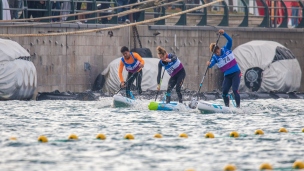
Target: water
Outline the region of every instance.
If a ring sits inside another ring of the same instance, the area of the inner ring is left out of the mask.
[[[0,170],[24,170],[29,171],[53,170],[58,171],[83,170],[105,170],[140,171],[144,170],[171,171],[182,171],[189,168],[193,168],[197,171],[222,170],[226,164],[232,163],[240,170],[257,170],[262,163],[268,162],[275,168],[283,170],[290,169],[295,160],[304,160],[304,133],[300,133],[304,125],[304,117],[303,100],[288,100],[284,99],[272,100],[252,100],[242,101],[243,110],[234,110],[234,114],[214,114],[204,115],[195,110],[186,110],[169,112],[155,111],[150,111],[146,108],[150,100],[143,100],[135,108],[111,108],[111,98],[103,98],[99,101],[88,102],[83,101],[0,101],[0,155]],[[41,134],[48,137],[49,143],[40,143],[36,140]],[[66,141],[68,136],[73,133],[79,136],[79,141]],[[122,139],[126,133],[131,133],[135,136],[135,140],[128,140]],[[228,134],[233,131],[239,131],[240,138],[230,138]],[[96,140],[95,136],[99,133],[103,133],[107,136],[106,140]],[[207,139],[203,137],[208,131],[215,134],[215,139]],[[260,136],[254,135],[255,129],[262,129],[266,135]],[[286,133],[278,133],[279,127],[284,127],[290,132]],[[189,134],[187,139],[179,138],[178,135],[183,132]],[[160,139],[152,138],[157,133],[161,133],[164,137]],[[8,139],[16,136],[16,141]],[[215,103],[223,103],[220,99]]]

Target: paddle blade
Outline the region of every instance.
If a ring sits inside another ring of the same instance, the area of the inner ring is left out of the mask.
[[[158,108],[158,103],[156,102],[150,102],[150,104],[148,106],[149,110],[157,110]]]
[[[192,99],[189,103],[189,105],[188,103],[189,108],[194,109],[197,107],[198,101],[197,103],[197,98],[192,98]]]

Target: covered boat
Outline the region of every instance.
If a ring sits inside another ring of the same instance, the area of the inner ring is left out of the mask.
[[[31,99],[37,86],[37,74],[36,69],[33,63],[29,61],[30,55],[23,47],[16,42],[11,40],[4,39],[0,39],[0,100],[26,100]]]
[[[301,78],[302,74],[300,65],[298,61],[292,52],[287,48],[279,43],[272,41],[259,41],[255,40],[241,45],[234,49],[233,52],[236,58],[242,72],[243,76],[241,77],[241,81],[239,89],[240,92],[281,92],[285,93],[298,91],[300,87],[301,83]]]

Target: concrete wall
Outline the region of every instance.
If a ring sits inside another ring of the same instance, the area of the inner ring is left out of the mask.
[[[82,92],[91,88],[97,75],[102,72],[105,67],[114,59],[120,56],[120,46],[129,45],[129,40],[128,38],[129,32],[128,28],[113,30],[114,36],[110,37],[107,31],[105,31],[79,35],[57,36],[37,37],[12,37],[11,39],[16,41],[29,51],[32,56],[32,61],[36,67],[38,76],[36,94],[39,92],[50,92],[55,90],[77,92]],[[46,26],[38,28],[14,27],[1,30],[1,33],[20,34],[30,33],[35,34],[53,32],[68,32],[85,29],[83,28],[89,25],[80,25],[82,28],[72,28],[80,26],[76,24],[71,24],[66,27],[61,27],[59,26],[52,28]],[[91,70],[84,71],[84,65],[85,61],[91,65]],[[94,26],[97,27],[104,27],[102,26]]]
[[[169,52],[175,52],[185,65],[187,76],[184,86],[187,88],[197,90],[200,82],[206,69],[205,63],[210,59],[211,53],[209,50],[210,43],[215,42],[217,38],[215,31],[217,29],[213,27],[195,27],[186,26],[188,27],[178,26],[149,26],[149,29],[143,27],[139,28],[142,35],[152,35],[153,32],[157,31],[161,33],[156,37],[142,37],[143,46],[150,47],[156,56],[155,49],[158,45],[164,46]],[[223,29],[233,38],[233,49],[242,44],[254,40],[269,40],[278,42],[290,49],[297,58],[301,67],[304,62],[304,29],[287,29],[255,28],[238,28],[220,27]],[[221,87],[222,73],[217,69],[212,69],[208,71],[207,76],[204,81],[203,91],[212,91]],[[222,37],[219,42],[219,46],[224,46],[226,42],[226,39]],[[304,91],[304,86],[301,87],[300,91]],[[176,34],[176,43],[175,45],[174,38]],[[304,73],[303,66],[302,68],[302,73]],[[303,85],[304,78],[301,81]]]
[[[129,46],[133,47],[133,35],[128,26],[117,30],[112,30],[114,34],[112,38],[108,35],[108,31],[96,32],[87,34],[46,37],[23,37],[11,38],[28,50],[32,56],[32,60],[37,69],[38,77],[38,87],[36,92],[48,92],[56,90],[62,91],[81,92],[91,88],[97,75],[114,59],[121,56],[120,51],[121,46]],[[165,26],[139,26],[138,29],[143,47],[150,48],[156,58],[155,48],[159,45],[165,47],[168,52],[175,52],[181,60],[186,68],[187,76],[184,85],[187,89],[197,90],[200,81],[206,68],[205,62],[210,59],[209,44],[216,41],[215,27]],[[232,36],[234,41],[233,48],[252,40],[271,40],[276,41],[286,46],[295,54],[301,65],[304,63],[304,33],[303,29],[281,29],[259,28],[222,28]],[[1,33],[30,33],[67,32],[84,29],[104,27],[104,25],[88,25],[67,24],[61,25],[28,28],[24,27],[12,27],[0,30]],[[211,91],[220,87],[222,74],[217,70],[211,69],[205,79],[202,91]],[[85,61],[91,64],[91,70],[84,71],[84,65]],[[225,39],[221,37],[220,45],[225,45]],[[152,36],[155,31],[161,32],[158,36]],[[304,91],[304,86],[302,86],[300,91]]]

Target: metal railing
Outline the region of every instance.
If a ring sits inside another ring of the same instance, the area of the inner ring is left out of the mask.
[[[219,26],[229,26],[229,21],[236,19],[240,21],[239,27],[249,27],[249,20],[253,18],[262,18],[258,27],[264,27],[268,28],[270,27],[287,28],[289,25],[289,20],[295,19],[297,23],[296,28],[304,28],[304,6],[302,0],[239,0],[242,4],[227,5],[227,0],[215,5],[211,6],[211,8],[205,8],[200,11],[180,15],[180,17],[174,25],[187,25],[187,16],[199,16],[200,18],[198,23],[195,24],[198,26],[203,26],[208,25],[208,18],[217,17],[222,17],[218,25]],[[115,7],[119,6],[116,0],[62,0],[58,1],[54,0],[21,0],[22,4],[20,8],[4,8],[3,5],[2,0],[0,0],[0,20],[4,19],[3,14],[5,10],[17,10],[21,14],[18,18],[30,18],[32,15],[34,22],[36,16],[34,14],[40,17],[59,15],[57,16],[60,17],[59,13],[75,14],[78,13],[78,16],[71,16],[63,20],[77,20],[81,15],[85,15],[85,18],[94,18],[101,15],[117,14],[119,10],[110,10],[110,6]],[[156,6],[153,12],[144,10],[136,13],[137,17],[133,21],[144,21],[147,15],[152,15],[156,18],[165,15],[170,14],[169,10],[164,6],[160,7]],[[199,4],[187,3],[190,2],[186,0],[173,5],[177,9],[185,10],[198,5],[201,4],[206,4],[205,0],[200,0]],[[295,16],[288,15],[293,9],[286,4],[296,2],[299,4],[298,11],[301,15]],[[60,3],[63,7],[63,3],[71,4],[69,9],[59,8],[53,8],[55,3]],[[113,24],[118,24],[118,16],[109,18],[106,23]],[[90,14],[82,14],[82,12],[89,11],[94,11],[98,9],[106,9],[109,8],[109,11],[98,12]],[[165,25],[167,21],[161,20],[153,23],[157,25]],[[88,23],[102,23],[99,19],[88,20]],[[38,22],[52,22],[52,19],[45,19]],[[86,4],[87,8],[86,10],[81,9],[81,4]]]

